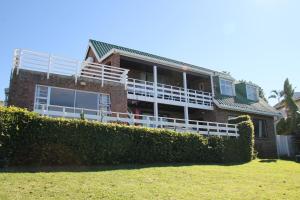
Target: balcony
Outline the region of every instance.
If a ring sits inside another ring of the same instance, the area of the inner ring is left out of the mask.
[[[189,107],[202,109],[213,110],[213,105],[212,94],[208,92],[205,92],[197,90],[188,89],[185,95],[185,88],[162,84],[158,83],[156,88],[157,94],[157,99],[158,103],[167,104],[172,105],[183,106],[187,103]],[[128,78],[127,85],[127,95],[128,99],[146,101],[150,102],[154,102],[155,98],[155,87],[154,82],[145,81],[141,80]]]
[[[82,62],[77,60],[60,57],[49,54],[20,49],[16,49],[14,53],[13,65],[13,69],[16,69],[18,74],[20,69],[28,70],[47,73],[47,79],[52,74],[70,76],[74,77],[76,83],[77,79],[82,77],[96,80],[100,81],[102,85],[106,82],[111,82],[124,84],[126,83],[128,70],[120,68],[96,63],[92,63],[84,61]]]
[[[79,118],[83,112],[85,118],[90,120],[94,120],[104,122],[119,122],[124,123],[130,125],[142,126],[147,127],[153,127],[175,130],[179,132],[193,132],[205,135],[230,136],[239,137],[237,125],[233,124],[222,123],[202,121],[190,120],[186,123],[184,119],[171,118],[163,117],[158,117],[157,120],[154,116],[146,115],[140,115],[128,113],[124,113],[105,111],[87,109],[81,108],[71,107],[67,107],[52,105],[42,104],[38,104],[34,106],[34,111],[44,116],[56,117],[75,118]]]

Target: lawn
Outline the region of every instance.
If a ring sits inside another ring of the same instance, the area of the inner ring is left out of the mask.
[[[290,161],[283,161],[279,160],[275,161],[255,160],[250,163],[239,165],[231,165],[227,166],[217,165],[155,165],[151,166],[147,165],[123,165],[115,167],[101,166],[92,168],[76,167],[52,168],[53,169],[41,168],[37,169],[31,168],[12,168],[0,171],[0,199],[140,199],[244,199],[300,199],[300,164]]]

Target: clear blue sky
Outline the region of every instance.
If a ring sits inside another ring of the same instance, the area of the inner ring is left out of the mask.
[[[87,43],[90,38],[120,45],[168,57],[220,71],[228,71],[237,79],[249,80],[261,86],[265,91],[267,96],[272,89],[281,89],[285,78],[289,78],[292,84],[300,91],[300,1],[296,0],[223,0],[167,1],[163,0],[157,1],[127,0],[101,1],[97,0],[93,1],[67,1],[58,0],[30,1],[2,0],[0,6],[0,99],[4,99],[4,88],[8,87],[13,50],[15,48],[25,48],[39,51],[48,52],[73,58],[82,59],[87,47]]]

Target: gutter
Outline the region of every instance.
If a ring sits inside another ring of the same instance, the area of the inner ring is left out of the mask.
[[[217,106],[218,107],[222,109],[230,110],[235,111],[249,113],[261,115],[271,116],[275,117],[273,116],[281,116],[281,114],[277,113],[278,114],[274,113],[259,111],[254,111],[242,109],[236,108],[232,108],[231,106],[221,105],[217,100],[213,99],[213,101]]]

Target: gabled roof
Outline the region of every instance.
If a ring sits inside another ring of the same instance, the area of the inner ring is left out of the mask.
[[[94,40],[91,40],[89,41],[93,48],[96,52],[95,53],[97,54],[98,58],[103,59],[106,55],[107,57],[110,52],[116,51],[118,53],[128,53],[128,54],[140,56],[152,59],[155,61],[177,65],[183,67],[189,67],[193,69],[198,70],[205,71],[212,74],[216,74],[232,78],[230,75],[225,73],[216,71],[206,68],[198,66],[168,58],[141,51],[136,50],[116,45],[103,42]]]
[[[174,65],[181,66],[181,67],[186,66],[196,70],[205,71],[217,76],[226,77],[233,79],[229,74],[212,70],[194,65],[179,61],[164,57],[144,52],[124,47],[116,45],[94,40],[90,40],[89,43],[96,54],[98,59],[102,60],[111,54],[115,52],[125,56],[130,55],[134,55],[139,56],[142,58],[148,58],[158,62]],[[214,101],[217,106],[222,109],[225,109],[249,113],[253,113],[257,114],[274,116],[278,115],[278,111],[277,111],[267,103],[261,99],[257,102],[251,102],[246,99],[241,95],[237,93],[236,97],[226,97],[216,94]]]

